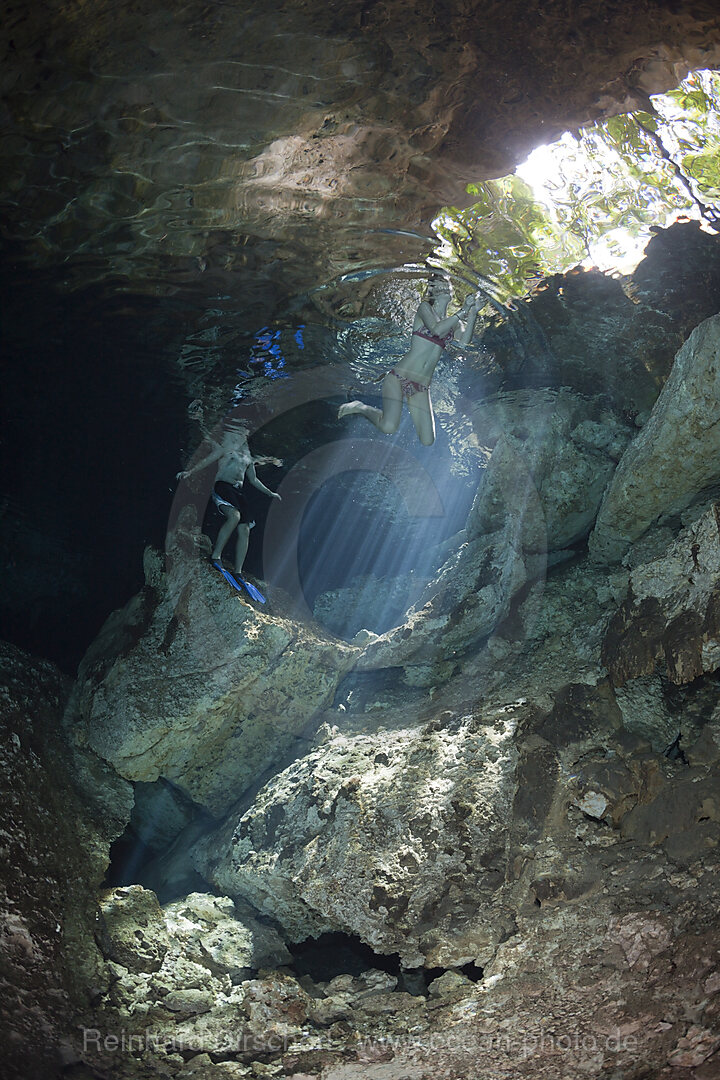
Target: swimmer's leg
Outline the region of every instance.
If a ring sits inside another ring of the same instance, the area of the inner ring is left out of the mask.
[[[226,503],[221,503],[219,509],[226,519],[225,524],[220,528],[211,558],[214,561],[221,561],[222,552],[230,537],[240,521],[240,512],[235,508]]]
[[[435,420],[430,396],[428,391],[421,391],[412,395],[408,400],[408,408],[419,439],[422,445],[427,446],[432,445],[435,439]]]
[[[235,574],[241,574],[244,561],[247,554],[250,529],[255,526],[255,522],[250,523],[242,523],[238,526],[235,559]]]
[[[398,429],[402,413],[403,397],[400,380],[389,372],[383,380],[382,389],[383,406],[382,410],[359,401],[355,401],[343,404],[338,411],[338,419],[350,415],[361,415],[385,434],[394,434]]]

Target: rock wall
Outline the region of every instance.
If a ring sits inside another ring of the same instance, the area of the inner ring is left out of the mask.
[[[192,558],[176,549],[170,554],[169,571],[165,574],[160,557],[148,552],[150,585],[123,610],[113,614],[83,662],[65,719],[79,744],[89,746],[127,779],[151,783],[162,777],[177,786],[192,802],[216,816],[222,816],[313,722],[314,717],[326,707],[357,651],[343,643],[320,637],[315,627],[303,625],[279,611],[264,612],[242,598],[196,549]],[[203,540],[196,532],[190,535],[189,544]]]
[[[82,1060],[108,1076],[249,1077],[259,1073],[304,1078],[461,1076],[474,1080],[512,1069],[513,1077],[542,1078],[645,1074],[669,1079],[679,1071],[701,1080],[714,1076],[720,980],[717,919],[720,824],[720,741],[715,694],[709,694],[697,722],[701,735],[687,748],[687,763],[667,757],[631,728],[608,681],[565,685],[553,697],[479,709],[473,718],[446,709],[421,728],[327,733],[319,746],[270,782],[249,811],[197,847],[196,858],[227,898],[194,895],[160,909],[152,893],[134,886],[104,896],[101,943],[113,981],[76,1050]],[[274,917],[290,940],[331,927],[352,929],[384,952],[395,948],[408,966],[393,975],[378,967],[325,979],[296,975],[279,939],[242,909],[247,899]],[[264,955],[281,970],[256,972]],[[112,1037],[119,1029],[125,1033],[122,1054]]]
[[[77,1024],[106,985],[101,956],[94,940],[98,890],[108,865],[110,844],[125,826],[132,804],[132,789],[92,755],[74,756],[59,732],[59,722],[69,688],[68,681],[51,665],[34,659],[3,643],[0,649],[1,690],[2,766],[0,773],[3,826],[1,836],[3,872],[0,887],[3,925],[0,937],[0,1010],[4,1035],[2,1053],[4,1074],[36,1080],[52,1076],[75,1057],[73,1038]]]
[[[610,623],[603,648],[603,659],[616,686],[652,672],[658,664],[672,683],[690,683],[706,672],[715,671],[720,651],[718,613],[720,506],[715,503],[701,516],[683,529],[667,550],[634,569],[630,576],[630,587],[625,601]]]
[[[633,635],[643,635],[623,597],[655,598],[655,621],[668,632],[681,614],[705,610],[720,573],[713,554],[714,507],[706,502],[669,545],[670,525],[651,528],[631,567],[604,567],[583,557],[550,569],[544,589],[500,621],[491,635],[459,661],[461,671],[429,686],[338,696],[316,716],[316,737],[222,824],[201,838],[180,835],[195,864],[221,895],[191,895],[164,906],[138,884],[104,893],[93,945],[88,923],[98,882],[73,871],[84,901],[69,896],[69,907],[79,918],[80,996],[51,1017],[59,1036],[43,1034],[41,1059],[47,1076],[56,1043],[62,1041],[67,1076],[218,1078],[269,1075],[336,1080],[355,1075],[383,1080],[436,1073],[478,1079],[504,1070],[529,1079],[618,1075],[713,1077],[718,1051],[717,1016],[720,975],[717,928],[720,833],[720,750],[715,651],[691,645],[704,673],[683,667],[691,682],[672,693],[659,649],[633,668]],[[330,931],[373,945],[379,961],[354,974],[309,978],[294,971],[293,943]],[[99,658],[123,625],[125,654],[139,648],[126,612],[107,631],[87,669],[100,678]],[[50,820],[75,822],[73,804],[57,770],[46,797],[64,801]],[[156,605],[138,625],[146,636],[169,596],[150,563]],[[8,924],[48,948],[38,929],[29,930],[26,895]],[[620,669],[619,619],[627,630],[626,668]],[[109,650],[104,688],[123,657]],[[214,594],[214,576],[202,585],[221,607],[233,594]],[[236,631],[251,617],[234,609]],[[42,908],[43,925],[55,917],[52,904]],[[278,617],[253,614],[254,626]],[[694,551],[698,567],[685,585]]]
[[[695,328],[677,356],[670,375],[646,425],[622,458],[605,495],[590,542],[590,550],[595,558],[607,561],[619,559],[653,522],[662,516],[671,516],[686,508],[699,493],[717,483],[720,473],[718,466],[720,405],[720,316],[713,316]]]

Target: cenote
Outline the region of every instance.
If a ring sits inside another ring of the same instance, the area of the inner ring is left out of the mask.
[[[365,1080],[713,1077],[718,1069],[720,802],[720,375],[720,16],[709,1],[370,5],[139,2],[127,7],[57,1],[36,10],[12,1],[3,24],[0,280],[3,377],[0,476],[3,924],[0,948],[7,1076],[77,1080],[293,1078]]]

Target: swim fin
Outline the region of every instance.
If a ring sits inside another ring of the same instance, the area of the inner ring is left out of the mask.
[[[237,591],[242,592],[244,586],[250,597],[261,603],[266,603],[266,599],[255,586],[241,578],[238,580],[217,561],[213,560],[212,564]]]
[[[218,561],[213,560],[212,563],[213,567],[217,569],[222,575],[237,591],[242,592],[242,589],[230,572],[226,570]]]
[[[266,603],[266,599],[260,591],[252,584],[239,576],[238,579],[248,592],[251,597],[260,603],[264,604]]]

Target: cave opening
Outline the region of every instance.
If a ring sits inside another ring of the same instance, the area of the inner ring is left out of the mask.
[[[408,968],[402,966],[399,955],[378,953],[356,936],[340,932],[326,932],[315,938],[308,938],[301,942],[287,945],[293,959],[290,969],[299,977],[307,976],[315,983],[328,982],[340,975],[359,976],[371,969],[379,970],[397,978],[397,989],[418,996],[427,996],[430,984],[449,970],[458,972],[473,982],[483,981],[483,969],[472,962],[453,968],[438,967],[430,968],[422,967]]]
[[[479,200],[464,210],[444,208],[433,223],[440,240],[433,256],[446,268],[472,269],[496,301],[521,296],[544,276],[565,272],[574,266],[595,267],[614,276],[630,275],[642,258],[643,251],[653,232],[682,220],[694,220],[710,232],[717,232],[720,174],[716,166],[720,147],[720,75],[711,69],[691,72],[676,88],[647,97],[644,110],[627,111],[565,133],[556,141],[536,147],[511,176],[468,184],[468,192]],[[488,217],[496,224],[487,228]]]
[[[108,889],[133,885],[140,885],[155,892],[160,904],[167,904],[193,892],[214,893],[214,889],[181,854],[174,861],[170,857],[170,849],[160,853],[141,839],[129,826],[110,846],[110,860],[102,887]]]
[[[219,821],[172,783],[162,778],[153,782],[138,781],[134,785],[134,805],[126,828],[110,847],[110,859],[104,883],[105,888],[134,885],[141,885],[155,892],[162,905],[194,891],[209,892],[214,891],[186,857],[190,842],[217,828]]]

